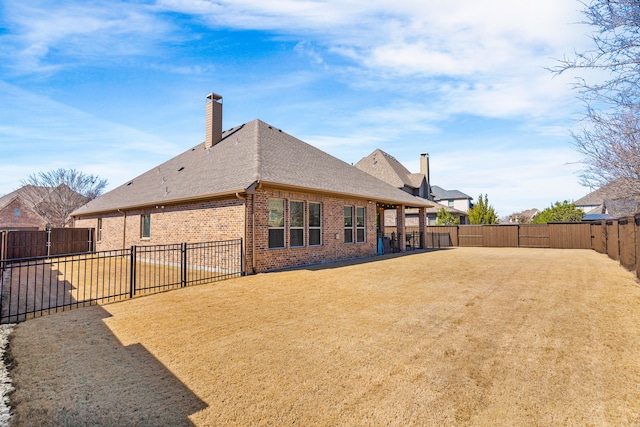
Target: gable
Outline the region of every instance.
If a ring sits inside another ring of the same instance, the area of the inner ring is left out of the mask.
[[[3,200],[3,205],[0,209],[0,229],[45,228],[48,222],[38,214],[31,208],[18,196],[14,196],[10,201]]]
[[[380,149],[376,149],[368,156],[355,163],[355,167],[393,186],[397,188],[407,187],[411,189],[419,188],[421,183],[419,179],[415,175],[423,175],[419,174],[411,174],[397,159]]]

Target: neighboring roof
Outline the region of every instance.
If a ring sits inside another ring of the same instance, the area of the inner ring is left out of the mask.
[[[265,184],[290,186],[302,189],[373,199],[378,202],[426,207],[433,204],[404,192],[294,137],[259,120],[255,120],[223,132],[221,142],[208,149],[201,143],[94,200],[73,212],[74,216],[120,209],[129,209],[158,204],[176,203],[243,192],[257,182]]]
[[[602,205],[606,199],[616,199],[622,197],[621,191],[616,181],[613,181],[593,191],[579,199],[574,202],[574,205],[579,207],[584,206],[595,206]]]
[[[607,214],[587,214],[580,220],[583,221],[597,221],[604,220],[615,219],[617,218],[613,215]]]
[[[640,202],[634,197],[629,195],[628,191],[625,191],[625,185],[619,180],[615,180],[588,194],[574,202],[575,206],[584,208],[591,207],[587,214],[592,214],[607,213],[616,218],[635,214],[640,211]]]
[[[447,212],[451,213],[451,214],[460,216],[460,215],[464,216],[468,216],[468,213],[463,211],[458,210],[454,208],[445,205],[439,204],[435,204],[437,205],[426,209],[426,213],[436,213],[436,214],[442,209],[443,209]]]
[[[640,202],[631,198],[627,199],[621,198],[619,199],[613,199],[604,201],[605,212],[612,215],[617,218],[634,215],[640,211]]]
[[[15,199],[19,197],[18,193],[15,191],[10,193],[9,193],[1,197],[0,198],[0,209],[4,208],[4,207],[10,203]]]
[[[392,185],[397,188],[409,187],[418,189],[426,179],[423,173],[412,173],[401,164],[397,159],[380,149],[376,149],[369,155],[363,158],[355,164],[355,167],[371,175]]]
[[[434,185],[431,187],[431,191],[434,196],[434,200],[460,199],[467,199],[471,200],[473,198],[466,194],[461,192],[457,190],[446,190],[438,186]]]

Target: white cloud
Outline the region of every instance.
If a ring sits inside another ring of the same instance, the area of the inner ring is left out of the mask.
[[[18,73],[39,73],[55,71],[62,67],[74,64],[79,60],[100,62],[107,58],[148,53],[154,44],[154,38],[166,36],[170,27],[166,22],[159,19],[145,6],[134,3],[118,6],[110,2],[34,2],[26,2],[10,0],[3,7],[4,19],[12,34],[0,37],[5,48],[0,57]]]
[[[3,172],[0,179],[0,194],[8,193],[18,187],[19,181],[28,177],[31,173],[59,168],[75,168],[91,174],[97,174],[109,180],[110,185],[116,185],[174,156],[187,147],[178,147],[160,137],[118,124],[109,122],[51,100],[44,96],[31,93],[0,81],[0,138],[3,150],[11,155],[0,157],[0,168]]]
[[[453,113],[458,111],[493,117],[536,116],[549,109],[549,96],[568,96],[570,88],[551,81],[551,74],[543,68],[555,65],[552,57],[561,57],[586,41],[583,27],[571,24],[580,21],[580,3],[572,0],[543,0],[535,2],[517,2],[502,0],[444,2],[432,0],[364,0],[345,2],[337,0],[314,1],[282,0],[265,2],[261,0],[162,0],[157,3],[160,9],[198,15],[211,25],[243,29],[263,29],[300,40],[295,49],[306,53],[316,62],[331,66],[325,55],[338,55],[356,65],[344,73],[353,76],[353,85],[366,86],[368,80],[378,89],[384,84],[394,85],[393,81],[411,77],[414,88],[403,88],[407,92],[424,90],[432,94],[433,82],[445,76],[451,88],[440,92],[444,97],[429,102],[440,102]],[[447,98],[447,91],[455,95]]]

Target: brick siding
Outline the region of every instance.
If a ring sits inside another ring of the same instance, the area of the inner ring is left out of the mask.
[[[98,218],[102,219],[101,239],[97,241],[97,251],[125,248],[135,245],[145,245],[166,244],[186,242],[191,243],[244,238],[245,221],[244,216],[245,211],[244,200],[236,198],[204,202],[131,211],[126,211],[126,215],[119,213],[104,214],[98,216],[82,217],[75,220],[74,227],[80,227],[95,228],[98,237]],[[151,218],[151,229],[150,238],[141,238],[140,222],[142,214],[149,214]]]
[[[9,230],[24,229],[33,230],[44,230],[46,227],[46,221],[18,198],[13,200],[0,210],[0,229]],[[15,216],[16,209],[19,209],[19,216]]]
[[[135,245],[145,245],[224,240],[244,238],[245,269],[249,272],[258,272],[295,266],[372,256],[377,252],[376,204],[362,199],[330,197],[316,194],[262,188],[246,196],[246,200],[236,197],[212,201],[131,211],[126,211],[126,216],[121,213],[114,213],[76,218],[74,227],[95,228],[98,236],[98,217],[102,222],[101,238],[97,243],[97,251],[125,248]],[[268,202],[270,198],[285,199],[285,249],[268,249]],[[365,242],[344,244],[344,206],[366,207],[365,232]],[[293,248],[289,246],[289,204],[292,200],[305,202],[305,246]],[[322,244],[318,246],[308,246],[308,202],[320,203],[322,215]],[[151,214],[151,237],[147,239],[140,238],[141,214]],[[254,200],[255,204],[255,228],[252,222]],[[255,229],[255,242],[252,237]]]
[[[256,224],[255,229],[256,271],[264,271],[293,266],[372,256],[376,254],[377,244],[376,205],[365,200],[357,199],[346,199],[299,192],[282,191],[270,189],[263,189],[255,191],[255,212]],[[308,202],[321,203],[322,221],[322,246],[308,246],[308,225],[305,219],[305,247],[290,248],[289,241],[289,229],[288,225],[289,203],[291,201],[305,201],[305,218],[308,218]],[[268,200],[271,198],[285,199],[285,249],[268,249]],[[365,242],[344,244],[344,206],[366,207],[365,229]],[[251,261],[253,246],[247,242],[248,261]]]

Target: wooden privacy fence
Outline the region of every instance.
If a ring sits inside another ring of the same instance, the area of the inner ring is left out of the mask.
[[[426,226],[426,248],[451,246],[470,247],[521,247],[544,248],[573,249],[592,249],[592,223],[564,223],[560,224],[547,224],[471,225],[447,226]]]
[[[632,217],[627,217],[611,220],[594,222],[534,224],[484,225],[426,226],[425,244],[427,249],[453,246],[468,247],[517,247],[571,249],[592,249],[617,261],[626,268],[635,272],[640,279],[640,213]]]
[[[0,231],[0,260],[35,257],[51,256],[95,251],[94,228],[53,228],[45,231]]]

